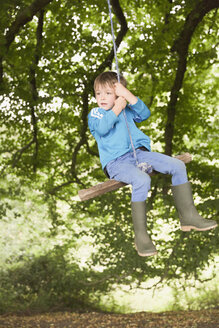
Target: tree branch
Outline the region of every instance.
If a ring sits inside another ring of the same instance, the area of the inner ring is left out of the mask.
[[[72,175],[76,178],[76,169],[77,155],[82,145],[86,143],[86,133],[88,125],[88,121],[87,119],[89,107],[88,102],[88,93],[87,84],[85,81],[84,86],[84,88],[82,96],[82,100],[83,102],[81,119],[82,125],[80,135],[80,140],[76,146],[72,155],[71,171]]]
[[[73,183],[77,183],[76,182],[75,180],[70,180],[66,182],[57,186],[56,186],[52,189],[48,191],[49,194],[54,195],[55,195],[57,191],[58,191],[64,187],[65,187]]]
[[[171,13],[170,15],[170,11],[168,12],[167,12],[164,19],[165,25],[168,25],[169,24],[169,20]],[[172,7],[173,0],[168,0],[169,3]]]
[[[37,122],[37,118],[35,114],[35,105],[38,99],[38,96],[36,84],[36,68],[38,64],[39,60],[42,41],[43,24],[44,12],[45,11],[41,10],[39,16],[38,24],[37,29],[36,36],[37,34],[37,40],[36,49],[32,66],[30,68],[30,82],[32,97],[32,101],[30,105],[31,107],[31,117],[33,128],[33,137],[31,141],[16,152],[13,157],[12,163],[12,167],[15,167],[20,159],[23,153],[33,144],[35,144],[34,159],[34,173],[36,170],[36,164],[38,152],[38,140],[37,136],[38,132]]]
[[[96,157],[100,157],[99,156],[98,152],[92,150],[89,145],[87,139],[86,142],[87,152],[91,155]]]
[[[82,96],[83,105],[82,106],[82,113],[81,117],[82,127],[80,133],[80,139],[76,146],[75,146],[74,150],[72,154],[71,170],[71,174],[74,178],[70,180],[54,187],[48,191],[49,194],[54,195],[55,195],[57,191],[58,191],[64,187],[69,185],[73,183],[77,183],[83,186],[85,186],[84,185],[77,176],[76,170],[77,156],[78,153],[82,145],[87,143],[86,134],[88,124],[87,120],[88,112],[88,92],[86,83],[84,81],[84,88]]]
[[[180,34],[178,38],[175,42],[172,48],[172,52],[176,51],[179,57],[178,62],[175,79],[171,91],[170,100],[167,107],[167,121],[165,129],[165,154],[172,156],[172,144],[174,132],[174,124],[176,112],[176,106],[178,99],[179,95],[179,91],[181,88],[183,83],[184,75],[186,71],[188,51],[189,46],[194,32],[196,28],[206,14],[213,9],[218,8],[218,0],[202,0],[197,3],[195,8],[191,11],[186,20],[183,29]]]
[[[33,128],[33,140],[35,144],[35,147],[33,159],[34,159],[33,164],[33,169],[35,173],[37,168],[38,147],[39,149],[38,137],[38,133],[37,118],[35,112],[35,107],[38,99],[38,95],[36,79],[36,70],[39,62],[42,45],[42,39],[44,16],[44,10],[40,10],[36,34],[36,38],[37,40],[35,52],[33,62],[30,68],[30,84],[32,96],[32,100],[30,105],[31,107],[31,117]]]
[[[15,167],[17,163],[20,159],[23,153],[34,143],[34,139],[32,139],[29,143],[20,149],[16,151],[16,152],[13,156],[12,162],[12,166],[13,168]]]
[[[117,49],[119,47],[126,34],[128,30],[127,22],[124,15],[123,11],[120,5],[119,0],[111,0],[111,2],[112,8],[121,26],[121,28],[117,36],[115,41]],[[113,46],[109,54],[104,61],[99,67],[97,70],[97,73],[104,71],[107,67],[110,68],[112,64],[112,62],[114,58],[114,51]]]
[[[31,21],[34,15],[35,15],[47,5],[53,1],[54,0],[34,0],[32,4],[29,6],[23,9],[19,12],[18,13],[13,23],[12,23],[5,36],[5,38],[0,44],[0,85],[3,81],[3,66],[2,62],[4,57],[8,50],[11,44],[14,40],[20,29],[26,24]]]

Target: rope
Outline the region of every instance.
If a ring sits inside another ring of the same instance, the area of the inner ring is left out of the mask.
[[[109,13],[110,17],[111,27],[112,37],[113,43],[114,53],[116,65],[117,77],[119,83],[120,81],[120,76],[118,62],[117,54],[117,50],[116,46],[115,37],[113,23],[112,14],[110,0],[107,0],[108,2]]]
[[[117,50],[116,46],[114,30],[113,23],[111,7],[110,0],[106,0],[108,1],[109,14],[110,16],[111,28],[112,36],[114,52],[115,59],[116,65],[117,77],[119,83],[120,81],[120,77],[118,61],[117,54]],[[137,157],[135,148],[133,142],[129,127],[126,114],[124,110],[123,109],[123,113],[125,120],[125,121],[127,128],[131,144],[131,145],[136,163],[138,165]]]
[[[133,142],[129,127],[127,118],[125,110],[122,110],[123,114],[127,128],[130,140],[133,153],[136,163],[137,166],[143,171],[148,172],[148,173],[152,171],[152,167],[146,163],[138,163],[136,152]],[[110,0],[107,0],[108,4],[109,12],[111,27],[112,37],[114,53],[116,65],[117,77],[119,83],[120,81],[120,75],[118,62],[117,53],[117,49],[115,39],[114,29],[113,24],[112,14]]]

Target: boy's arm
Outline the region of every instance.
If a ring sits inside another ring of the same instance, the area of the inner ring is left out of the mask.
[[[94,135],[96,131],[100,136],[103,136],[109,132],[117,121],[118,120],[118,116],[121,112],[126,106],[126,101],[124,97],[118,97],[115,101],[114,105],[112,109],[113,110],[105,111],[101,112],[99,108],[93,108],[89,114],[88,117],[88,124],[92,134]]]
[[[119,96],[115,101],[114,105],[112,109],[112,110],[115,114],[117,117],[121,112],[126,106],[126,99],[123,97]]]
[[[141,99],[137,98],[137,103],[133,105],[127,106],[130,108],[133,115],[133,120],[138,123],[139,123],[149,118],[151,114],[150,110],[148,108],[145,104]]]
[[[112,111],[101,112],[99,108],[97,107],[92,109],[88,116],[88,125],[90,130],[93,135],[97,132],[99,136],[103,136],[109,132],[112,128],[115,123],[118,119],[115,113]]]
[[[114,86],[116,95],[120,97],[124,97],[130,105],[130,106],[128,107],[132,109],[134,118],[133,118],[135,122],[141,122],[147,119],[150,115],[151,114],[149,108],[144,104],[145,103],[133,94],[125,87],[120,83],[116,82]]]

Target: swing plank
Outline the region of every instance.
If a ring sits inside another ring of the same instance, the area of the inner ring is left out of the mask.
[[[127,185],[126,183],[120,182],[113,179],[109,179],[111,180],[108,180],[99,184],[86,189],[83,189],[78,191],[78,195],[81,201],[83,201],[91,199],[104,194],[108,192],[114,191],[118,189]],[[175,158],[182,160],[185,164],[189,163],[192,159],[192,156],[188,153],[184,153],[186,154],[183,154],[175,156]],[[154,172],[153,172],[149,175],[153,175],[156,173]]]
[[[111,179],[104,182],[94,186],[87,189],[83,189],[78,191],[78,195],[79,195],[81,201],[82,201],[94,198],[100,195],[102,195],[108,192],[116,190],[126,185],[125,183],[117,181],[113,179]]]

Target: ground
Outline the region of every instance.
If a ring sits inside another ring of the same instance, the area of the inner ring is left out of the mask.
[[[219,328],[219,309],[210,309],[212,310],[192,311],[185,311],[169,312],[155,313],[145,312],[126,314],[121,314],[101,313],[95,312],[83,313],[61,312],[41,314],[20,315],[10,314],[0,316],[0,328],[77,328],[154,328]]]

